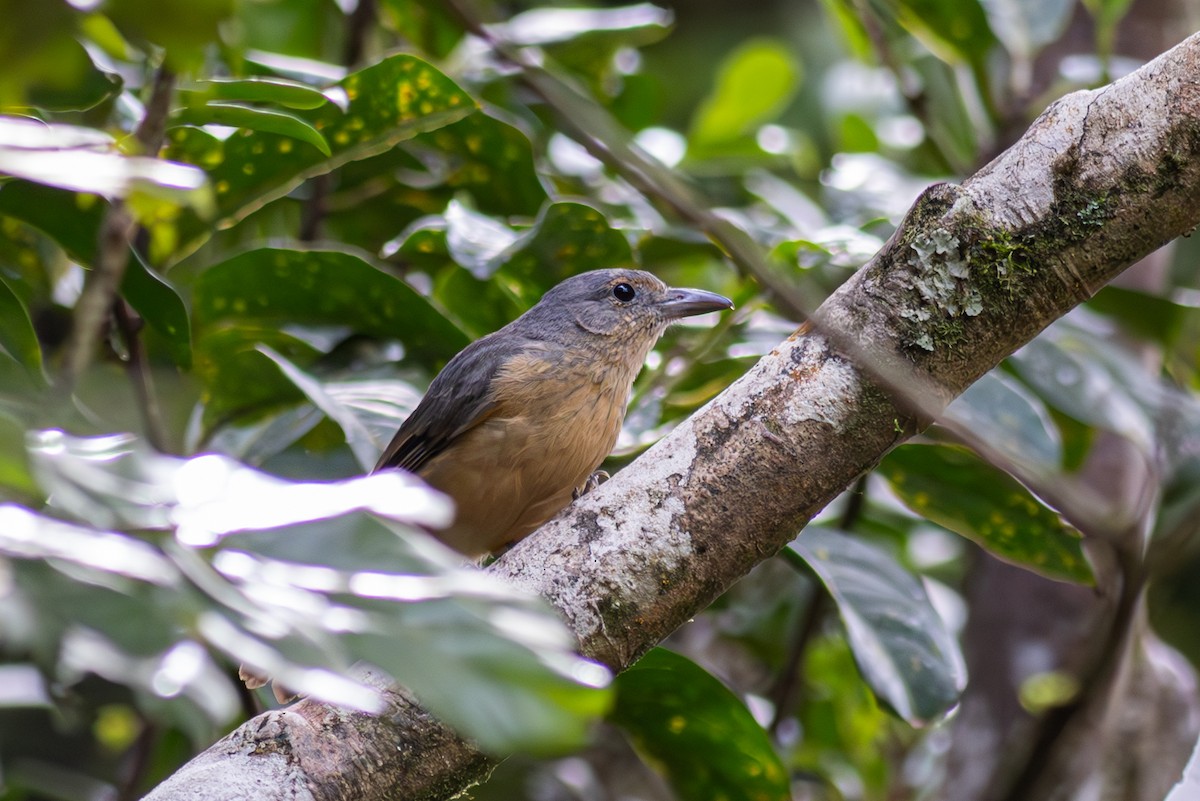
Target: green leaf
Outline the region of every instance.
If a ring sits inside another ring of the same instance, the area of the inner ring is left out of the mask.
[[[192,362],[190,319],[187,307],[173,286],[147,266],[138,252],[134,248],[122,280],[121,294],[155,332],[159,334],[167,345],[171,359],[182,368],[190,369]]]
[[[194,284],[193,311],[198,329],[210,330],[219,323],[271,325],[296,324],[345,326],[351,331],[386,339],[399,339],[413,356],[429,360],[447,360],[469,343],[467,337],[423,297],[404,282],[380,270],[354,254],[331,250],[291,250],[279,248],[263,248],[238,255],[206,270]]]
[[[998,557],[1051,578],[1090,584],[1095,580],[1082,552],[1079,534],[1017,481],[960,446],[909,444],[896,449],[883,460],[879,469],[901,501],[914,512],[979,544]]]
[[[979,0],[899,0],[896,7],[897,20],[938,58],[950,65],[965,63],[979,67],[985,64],[991,49],[996,41]]]
[[[270,362],[258,349],[265,344],[295,363],[305,365],[311,364],[321,355],[320,351],[299,337],[271,327],[250,324],[221,326],[211,330],[197,330],[194,350],[196,375],[204,385],[203,404],[203,421],[206,428],[251,414],[257,419],[266,410],[303,401],[303,394],[284,376],[270,367]]]
[[[68,4],[38,0],[0,0],[0,19],[5,20],[0,36],[0,58],[5,66],[0,76],[0,108],[34,106],[48,110],[83,110],[91,108],[119,91],[120,84],[116,78],[97,69],[80,43],[75,39],[76,29],[82,16]]]
[[[0,183],[0,213],[23,221],[40,230],[56,242],[75,262],[90,266],[94,264],[100,224],[108,207],[105,200],[93,194],[77,193],[29,181],[14,180]]]
[[[308,143],[327,157],[331,155],[330,145],[317,129],[302,119],[284,112],[223,102],[210,102],[202,105],[184,107],[172,113],[172,122],[179,124],[199,125],[214,124],[260,132],[276,134]]]
[[[1014,463],[1028,465],[1045,475],[1055,475],[1061,472],[1063,459],[1062,437],[1044,404],[1019,382],[999,369],[989,372],[965,391],[946,411],[949,417],[974,433]]]
[[[305,83],[277,77],[253,77],[244,79],[214,78],[197,81],[178,92],[180,98],[186,106],[200,105],[212,101],[225,101],[270,103],[297,109],[315,109],[329,102],[327,97],[319,90]]]
[[[450,503],[409,474],[393,470],[335,483],[299,483],[278,479],[212,453],[188,460],[157,454],[126,436],[84,439],[43,431],[30,451],[61,512],[91,519],[98,506],[113,525],[174,531],[164,544],[165,558],[150,543],[108,534],[114,546],[77,549],[93,568],[172,585],[179,574],[204,597],[177,610],[184,628],[214,647],[302,693],[357,708],[378,709],[375,689],[341,672],[354,661],[366,661],[412,690],[425,706],[493,754],[521,750],[552,754],[583,744],[592,719],[608,707],[608,670],[574,655],[575,641],[546,603],[476,569],[417,529],[439,529],[451,520]],[[53,540],[16,530],[16,541],[42,550],[18,555],[47,557]],[[0,530],[1,553],[13,529]],[[75,594],[86,598],[89,585],[78,583]],[[75,536],[79,527],[55,523]],[[125,613],[131,624],[142,618]]]
[[[547,194],[535,166],[532,145],[526,134],[513,125],[480,111],[451,124],[418,136],[401,146],[405,151],[417,157],[430,173],[428,181],[455,192],[468,191],[474,199],[476,208],[487,214],[534,216],[547,200]]]
[[[219,27],[232,16],[235,8],[235,0],[106,0],[104,11],[126,37],[140,41],[147,41],[165,49],[165,61],[175,72],[186,73],[199,68],[203,63],[206,48],[219,42]]]
[[[325,92],[326,96],[343,96],[345,110],[331,102],[310,110],[296,110],[295,115],[324,136],[332,155],[327,157],[317,149],[298,146],[293,138],[246,129],[223,140],[199,128],[184,126],[169,130],[166,156],[205,168],[215,192],[221,228],[231,226],[269,202],[283,197],[309,178],[328,172],[350,162],[382,154],[400,142],[460,120],[475,111],[476,103],[453,82],[423,60],[400,53],[344,78]],[[180,219],[181,254],[189,253],[213,232],[209,224],[193,216]]]
[[[756,127],[775,118],[790,102],[798,87],[801,75],[800,66],[786,46],[774,40],[760,39],[745,43],[724,59],[719,69],[716,85],[711,93],[699,106],[693,119],[689,136],[689,146],[700,147],[728,143],[750,132]]]
[[[444,215],[425,218],[409,229],[396,251],[409,258],[434,264],[449,258],[482,281],[500,272],[528,307],[547,290],[567,277],[585,271],[633,264],[632,250],[624,234],[611,227],[603,214],[590,206],[574,202],[549,203],[543,208],[532,226],[521,230],[514,229],[495,219],[473,211],[452,200]]]
[[[1155,438],[1153,417],[1158,397],[1157,393],[1140,391],[1153,385],[1153,378],[1132,360],[1122,359],[1111,342],[1099,348],[1093,336],[1061,324],[1047,331],[1012,356],[1009,361],[1023,380],[1054,407],[1081,422],[1119,434],[1149,453],[1153,451]]]
[[[0,274],[0,354],[7,355],[19,363],[33,376],[42,379],[42,357],[41,348],[29,314],[24,304],[4,277]]]
[[[573,202],[550,203],[543,209],[533,227],[525,231],[506,253],[500,271],[507,277],[519,279],[523,298],[531,306],[547,290],[569,276],[590,270],[633,265],[633,254],[624,233],[612,228],[603,214],[591,206]]]
[[[373,441],[369,432],[353,412],[342,405],[335,397],[328,393],[319,381],[267,346],[262,346],[258,349],[279,367],[280,371],[318,408],[340,427],[363,472],[370,472],[383,448]]]
[[[1166,298],[1111,285],[1103,288],[1086,303],[1088,307],[1118,321],[1132,332],[1168,347],[1176,341],[1187,319],[1196,315],[1196,308],[1175,303]]]
[[[765,732],[739,698],[709,673],[681,655],[657,647],[616,679],[617,699],[609,718],[629,735],[636,746],[664,773],[678,797],[684,801],[720,801],[724,799],[782,800],[791,799],[788,773]]]
[[[385,20],[407,40],[414,43],[423,51],[437,58],[445,58],[462,39],[464,33],[461,24],[439,0],[384,0],[381,4]]]
[[[964,662],[956,641],[932,605],[921,582],[901,566],[886,550],[845,533],[821,527],[808,527],[789,547],[814,571],[836,603],[860,672],[880,701],[913,727],[933,722],[947,713],[957,702],[966,681]]]
[[[1066,28],[1077,3],[1073,0],[982,0],[981,4],[991,28],[1010,53],[1021,59],[1030,60],[1045,46],[1057,40]]]

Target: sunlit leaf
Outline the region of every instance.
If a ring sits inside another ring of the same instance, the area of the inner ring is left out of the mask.
[[[912,511],[978,543],[996,556],[1052,578],[1087,583],[1095,580],[1081,550],[1079,534],[1017,481],[958,446],[911,444],[896,449],[884,459],[879,468],[898,496]]]
[[[755,720],[741,700],[713,676],[683,656],[660,648],[651,651],[616,679],[617,699],[610,717],[665,776],[681,800],[688,801],[718,801],[726,799],[791,799],[788,774],[765,731]]]
[[[881,702],[910,724],[917,726],[936,721],[956,704],[966,680],[964,662],[956,641],[932,605],[923,585],[885,550],[862,540],[828,528],[808,527],[789,547],[815,572],[836,604],[856,661],[864,677]]]
[[[434,712],[489,750],[556,752],[583,744],[590,720],[606,709],[608,671],[573,654],[576,643],[544,601],[462,563],[463,559],[415,529],[436,530],[450,522],[450,502],[403,471],[388,471],[336,483],[295,483],[271,476],[214,454],[185,459],[155,454],[126,435],[80,440],[52,430],[41,434],[30,448],[40,476],[55,496],[55,510],[82,518],[93,506],[104,505],[112,523],[173,531],[165,556],[148,544],[116,533],[92,532],[9,507],[0,547],[24,558],[48,558],[56,552],[91,554],[87,567],[149,571],[136,556],[174,582],[180,574],[209,598],[207,604],[177,611],[208,644],[299,691],[328,701],[371,709],[376,690],[340,672],[361,659],[397,678]],[[114,649],[108,641],[114,629],[99,606],[65,634],[78,654],[92,653],[106,665],[140,675],[150,664],[129,655],[131,642]],[[57,546],[58,537],[109,538],[127,549],[81,547],[72,540]],[[117,609],[132,592],[107,596]]]
[[[64,189],[99,194],[108,197],[123,197],[137,190],[169,198],[180,204],[189,204],[203,211],[207,210],[208,200],[204,172],[189,165],[147,157],[127,156],[117,151],[113,142],[103,133],[84,128],[45,123],[24,118],[0,117],[0,173]]]

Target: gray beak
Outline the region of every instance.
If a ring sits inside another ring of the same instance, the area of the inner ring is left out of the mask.
[[[733,308],[733,302],[721,295],[703,290],[685,288],[681,289],[673,288],[668,288],[665,298],[658,304],[667,318],[673,320],[705,313]]]

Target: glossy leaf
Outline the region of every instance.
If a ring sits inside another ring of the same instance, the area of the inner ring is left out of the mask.
[[[1062,470],[1063,451],[1062,438],[1045,405],[1020,383],[1001,370],[992,370],[972,385],[948,407],[946,414],[957,423],[971,431],[1014,463],[1028,465],[1048,476],[1057,474]]]
[[[437,529],[450,522],[451,504],[409,474],[394,470],[334,483],[295,483],[264,474],[215,454],[183,459],[155,454],[127,436],[81,439],[44,431],[33,444],[32,456],[61,513],[90,518],[89,508],[103,504],[112,524],[173,531],[163,555],[149,543],[119,534],[93,533],[65,523],[40,523],[20,509],[0,537],[0,549],[24,548],[16,555],[49,559],[56,540],[43,534],[51,525],[65,537],[106,537],[123,548],[77,548],[72,539],[62,549],[89,555],[91,568],[122,571],[143,582],[174,585],[180,576],[207,596],[205,605],[179,609],[187,629],[215,647],[303,693],[353,707],[376,709],[375,690],[340,672],[360,659],[398,679],[438,716],[456,726],[486,749],[501,753],[517,749],[554,752],[582,744],[591,718],[606,709],[608,671],[573,654],[576,643],[544,601],[480,572],[415,528]],[[107,661],[133,669],[139,665],[114,655]]]
[[[370,433],[354,413],[339,403],[335,397],[328,393],[319,381],[267,346],[262,346],[258,349],[278,366],[280,370],[305,396],[312,403],[340,427],[362,470],[367,473],[374,467],[382,448],[372,441]]]
[[[465,336],[423,297],[405,283],[350,253],[330,250],[290,250],[279,248],[265,248],[239,255],[206,270],[194,284],[193,310],[198,328],[209,329],[221,322],[241,324],[296,324],[345,326],[348,330],[382,338],[399,339],[411,353],[425,359],[447,359],[469,344]]]
[[[899,498],[914,512],[976,542],[998,557],[1052,578],[1087,583],[1095,580],[1081,550],[1079,534],[1017,481],[958,446],[909,444],[896,449],[883,460],[879,469]]]
[[[966,681],[963,658],[956,641],[932,605],[922,583],[899,564],[886,550],[836,530],[814,526],[808,528],[788,547],[814,571],[835,602],[860,671],[880,701],[911,725],[920,726],[938,720],[956,704]]]
[[[739,698],[714,677],[680,654],[659,648],[652,650],[616,679],[617,699],[609,718],[628,734],[640,752],[662,771],[682,801],[718,801],[722,799],[785,800],[791,798],[788,774],[766,733]]]
[[[131,255],[121,284],[121,294],[155,332],[160,335],[167,346],[172,360],[182,368],[190,368],[192,362],[190,314],[181,297],[170,283],[152,271],[135,250]]]
[[[330,101],[321,91],[305,83],[281,78],[253,77],[242,79],[210,79],[202,80],[180,90],[179,94],[185,105],[192,106],[213,100],[222,101],[255,102],[269,103],[297,109],[315,109]]]
[[[27,309],[5,278],[0,274],[0,356],[6,355],[19,363],[32,375],[40,376],[42,367],[42,354],[40,345]]]
[[[200,125],[214,124],[264,133],[276,134],[309,144],[326,157],[331,155],[330,145],[317,129],[307,122],[291,114],[279,111],[224,102],[209,102],[202,105],[184,107],[172,115],[175,124]]]
[[[0,117],[0,173],[59,188],[114,197],[123,197],[140,190],[205,210],[208,202],[204,172],[188,165],[153,158],[123,155],[115,150],[115,144],[102,132],[75,126],[54,125],[23,118]]]
[[[326,91],[326,96],[341,94],[345,99],[345,111],[332,102],[310,110],[296,110],[294,114],[322,135],[330,147],[331,156],[274,133],[246,129],[224,140],[195,127],[181,127],[170,130],[166,156],[203,167],[215,189],[218,211],[224,225],[231,225],[269,202],[285,195],[305,180],[351,162],[384,153],[398,143],[462,119],[476,110],[475,102],[446,76],[415,56],[398,54],[350,75]],[[209,226],[194,217],[180,220],[182,251],[192,249],[211,233]]]
[[[1137,367],[1120,363],[1110,349],[1098,347],[1091,335],[1059,325],[1032,341],[1011,357],[1010,362],[1021,377],[1050,404],[1077,420],[1121,435],[1145,450],[1152,448],[1154,425],[1148,410],[1153,410],[1158,400],[1155,392],[1142,399],[1130,391],[1142,384],[1149,390],[1154,386],[1144,381],[1144,373]]]

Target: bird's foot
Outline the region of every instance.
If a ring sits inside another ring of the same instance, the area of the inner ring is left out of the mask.
[[[605,471],[599,470],[592,473],[581,487],[574,489],[572,495],[573,500],[576,500],[589,492],[593,491],[610,478],[610,475]]]

